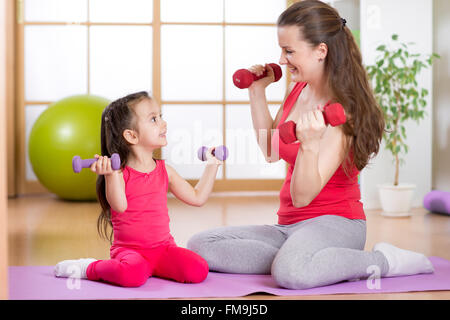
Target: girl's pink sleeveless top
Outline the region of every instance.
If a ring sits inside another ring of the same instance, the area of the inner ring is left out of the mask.
[[[165,165],[164,160],[156,160],[156,166],[154,170],[148,173],[140,172],[126,165],[123,172],[127,202],[127,208],[125,212],[121,213],[111,210],[112,220],[114,235],[113,247],[146,248],[151,248],[163,244],[174,243],[174,240],[170,233],[168,209],[167,205],[168,177]]]

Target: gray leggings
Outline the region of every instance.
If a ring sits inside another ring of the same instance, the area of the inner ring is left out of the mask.
[[[202,256],[208,263],[211,271],[231,273],[264,274],[271,274],[277,284],[285,288],[296,289],[303,289],[327,285],[348,280],[368,278],[372,273],[368,273],[368,266],[378,266],[381,276],[388,272],[388,262],[382,253],[377,251],[363,251],[366,239],[366,224],[364,220],[353,220],[333,215],[326,215],[289,225],[263,225],[231,226],[221,227],[196,234],[188,241],[187,248]]]

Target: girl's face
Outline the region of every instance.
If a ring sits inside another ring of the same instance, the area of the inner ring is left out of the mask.
[[[144,99],[137,104],[134,108],[137,118],[136,127],[137,125],[138,144],[145,147],[158,148],[167,145],[166,133],[167,131],[167,123],[162,119],[161,108],[153,99]]]
[[[318,46],[314,47],[310,44],[302,39],[301,33],[298,26],[284,26],[282,27],[278,27],[278,41],[282,51],[279,63],[282,65],[286,65],[291,74],[291,80],[295,82],[310,82],[322,74],[324,69],[323,62],[326,56],[327,50],[326,45],[322,44]]]

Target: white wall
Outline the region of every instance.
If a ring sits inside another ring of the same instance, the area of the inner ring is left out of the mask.
[[[434,96],[433,143],[433,189],[438,189],[444,191],[450,192],[450,40],[450,0],[434,0],[434,51],[442,57],[436,61],[433,72]]]
[[[344,1],[331,1],[330,3],[339,13],[341,17],[346,19],[348,27],[352,30],[360,30],[360,0],[346,0]]]
[[[375,50],[378,45],[388,42],[393,33],[398,34],[401,42],[415,42],[412,51],[424,54],[430,54],[433,50],[433,1],[427,0],[361,0],[361,48],[364,64],[372,64],[377,55]],[[428,105],[426,109],[428,116],[421,121],[419,125],[412,121],[406,124],[409,150],[408,154],[404,157],[405,163],[400,169],[399,183],[412,183],[417,186],[413,201],[413,207],[421,206],[425,194],[431,190],[432,172],[432,121],[433,117],[432,106],[432,69],[427,69],[420,74],[419,85],[429,90]],[[362,171],[361,177],[362,193],[362,200],[366,209],[380,208],[377,185],[385,183],[393,183],[394,177],[394,168],[391,154],[385,150],[383,144],[377,157],[372,160],[370,165]]]

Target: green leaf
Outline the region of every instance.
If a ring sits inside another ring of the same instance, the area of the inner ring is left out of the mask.
[[[401,126],[401,130],[403,138],[407,139],[406,138],[406,130],[404,126]]]
[[[381,56],[377,57],[372,66],[366,66],[367,72],[370,78],[374,94],[377,102],[384,115],[385,123],[385,130],[382,135],[385,148],[390,151],[393,155],[398,155],[401,151],[408,153],[408,147],[406,143],[407,132],[403,123],[409,119],[415,120],[417,122],[426,115],[425,109],[427,104],[425,97],[429,95],[429,91],[425,88],[419,87],[418,82],[419,76],[422,70],[432,65],[433,59],[440,58],[439,54],[433,53],[425,58],[417,53],[411,53],[410,46],[415,43],[401,43],[397,42],[393,44],[393,48],[389,48],[386,43],[378,46],[377,50],[382,52]],[[393,41],[397,41],[400,38],[395,34],[391,36]]]

